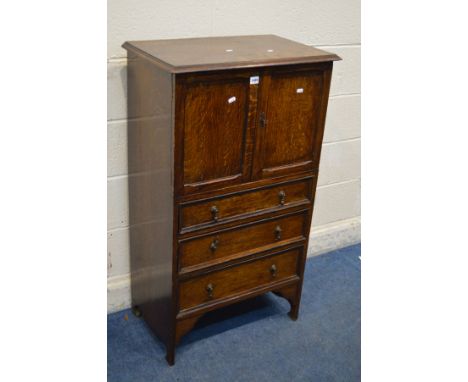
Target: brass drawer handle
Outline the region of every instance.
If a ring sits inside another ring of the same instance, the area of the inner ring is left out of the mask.
[[[281,205],[284,205],[285,203],[286,197],[286,193],[282,190],[281,190],[278,195],[279,197],[279,201]]]
[[[280,240],[281,239],[282,231],[281,227],[279,225],[277,226],[276,226],[275,230],[275,234],[276,240]]]
[[[220,239],[216,238],[211,242],[210,246],[210,250],[213,252],[217,250],[219,242],[219,240]]]
[[[213,284],[209,283],[206,287],[206,292],[207,290],[208,296],[209,298],[213,298],[213,294],[214,288]]]
[[[212,218],[214,222],[217,222],[218,220],[218,216],[219,210],[216,206],[212,206],[211,209]]]
[[[270,268],[270,272],[272,276],[272,277],[276,277],[277,275],[277,268],[275,264],[273,264]]]

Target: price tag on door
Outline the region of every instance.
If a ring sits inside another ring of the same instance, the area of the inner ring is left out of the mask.
[[[251,76],[250,79],[250,85],[260,84],[259,83],[259,76]]]

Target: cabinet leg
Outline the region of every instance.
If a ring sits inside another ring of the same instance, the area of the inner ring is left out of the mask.
[[[175,344],[170,344],[167,348],[166,356],[166,360],[169,365],[169,366],[173,366],[175,363]]]
[[[169,343],[166,347],[166,359],[169,365],[173,366],[175,362],[175,351],[176,345],[180,342],[181,338],[191,330],[194,326],[201,316],[193,317],[178,321],[176,321],[175,326],[175,331],[173,339]]]
[[[132,312],[135,316],[139,318],[140,317],[142,316],[140,309],[139,310],[138,306],[133,306],[132,308]]]
[[[289,317],[294,321],[295,321],[298,319],[299,307],[299,303],[291,303],[291,309],[288,313]]]
[[[291,307],[290,311],[288,313],[289,317],[293,320],[297,320],[299,312],[299,305],[300,301],[299,290],[299,284],[294,285],[282,288],[273,292],[275,294],[286,299],[289,303]]]

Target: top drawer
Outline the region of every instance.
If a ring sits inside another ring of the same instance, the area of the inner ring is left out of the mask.
[[[283,208],[303,204],[310,203],[311,199],[311,183],[313,179],[309,178],[304,180],[292,182],[234,195],[221,197],[207,201],[197,202],[181,206],[179,212],[180,232],[184,232],[212,225],[247,216],[260,211],[265,212],[269,210]]]

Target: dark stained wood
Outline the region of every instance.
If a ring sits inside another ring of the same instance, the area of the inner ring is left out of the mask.
[[[259,190],[246,192],[225,197],[217,198],[196,203],[189,204],[180,208],[180,221],[179,225],[181,233],[192,230],[224,223],[232,219],[238,219],[253,213],[265,212],[274,209],[283,209],[292,206],[311,202],[310,187],[311,178],[303,181],[289,183],[274,187],[269,187]],[[215,221],[211,210],[214,206],[219,211],[217,215],[217,220]]]
[[[173,323],[172,301],[173,276],[172,272],[173,252],[173,226],[172,222],[173,206],[172,167],[172,148],[170,144],[172,132],[172,76],[166,72],[135,55],[131,54],[128,61],[128,151],[129,183],[130,256],[132,304],[138,307],[147,323],[165,344],[169,344],[171,335],[169,329]]]
[[[275,70],[266,72],[263,77],[263,83],[261,87],[259,104],[265,117],[263,123],[259,122],[259,126],[257,130],[256,153],[253,172],[255,177],[259,178],[279,176],[279,175],[310,170],[318,167],[322,142],[323,118],[323,103],[327,104],[330,78],[331,63],[325,63],[299,71],[293,68],[284,70]]]
[[[127,42],[122,46],[129,51],[136,52],[171,73],[178,73],[225,69],[307,63],[326,62],[340,60],[337,55],[274,35],[255,35],[253,36],[234,36],[180,39],[170,40],[138,41]]]
[[[256,287],[263,286],[270,283],[297,276],[298,270],[298,262],[300,253],[297,249],[277,255],[261,259],[224,270],[206,274],[207,275],[181,282],[180,289],[179,306],[181,310],[189,309],[205,303],[211,303],[224,298],[242,294]],[[209,286],[213,287],[211,293],[207,290]]]
[[[298,315],[317,179],[333,61],[337,56],[278,37],[269,35],[139,42],[125,43],[128,54],[128,113],[129,194],[132,304],[139,307],[143,318],[166,346],[168,364],[174,364],[176,344],[206,312],[271,291],[288,300],[291,306],[290,317],[296,319]]]
[[[199,316],[194,316],[190,317],[180,320],[177,321],[176,326],[176,339],[175,341],[176,345],[180,342],[181,338],[193,328],[197,322],[201,317],[201,315]]]
[[[251,145],[253,129],[249,122],[251,91],[255,92],[255,88],[249,85],[249,76],[246,72],[244,76],[231,79],[213,77],[203,81],[178,83],[182,88],[178,94],[177,125],[177,139],[181,146],[180,159],[183,170],[179,175],[180,179],[179,186],[182,186],[185,192],[191,192],[199,190],[224,186],[241,182],[247,180],[250,174],[250,150],[246,150],[246,145]]]
[[[293,240],[298,240],[305,239],[307,234],[307,209],[306,211],[271,219],[260,223],[256,222],[222,231],[215,232],[209,235],[183,240],[179,242],[179,268],[183,271],[185,267],[190,267],[204,263],[218,263],[220,258],[227,260],[233,258],[237,258],[245,256],[252,252],[259,252],[264,250],[264,247],[277,247]]]
[[[209,84],[203,83],[190,86],[186,89],[185,107],[184,162],[184,178],[185,186],[198,183],[211,182],[224,178],[238,178],[242,176],[242,157],[245,141],[244,135],[246,128],[245,123],[248,110],[248,85],[246,81],[234,81],[229,83],[222,83]],[[234,100],[231,104],[229,100]],[[223,125],[223,129],[218,128]]]
[[[309,171],[303,171],[299,173],[285,174],[274,178],[257,179],[253,179],[249,181],[238,184],[217,188],[213,190],[207,190],[184,195],[180,194],[176,194],[176,200],[182,205],[184,205],[194,201],[202,201],[222,196],[223,195],[232,195],[249,191],[259,190],[265,187],[285,184],[291,181],[307,179],[311,179],[318,176],[318,169],[313,169]],[[252,152],[255,152],[254,148]]]
[[[295,284],[286,286],[273,291],[273,293],[277,295],[286,299],[290,304],[291,308],[288,314],[293,320],[297,320],[298,316],[300,300],[300,283]]]

